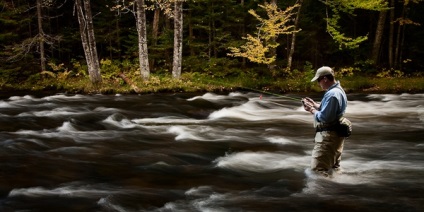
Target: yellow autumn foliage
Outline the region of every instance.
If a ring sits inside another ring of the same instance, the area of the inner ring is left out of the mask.
[[[237,57],[243,57],[248,59],[249,61],[260,64],[271,64],[276,60],[275,55],[270,54],[271,50],[276,48],[280,45],[275,42],[279,35],[284,34],[290,34],[298,32],[300,30],[295,30],[294,25],[290,23],[294,14],[293,10],[300,5],[296,4],[283,10],[280,9],[274,4],[265,3],[264,5],[258,5],[266,11],[267,17],[264,18],[257,14],[253,9],[248,12],[255,17],[260,23],[256,33],[254,35],[246,34],[248,36],[241,38],[247,42],[239,47],[231,47],[228,49],[232,52],[227,54],[228,56]]]

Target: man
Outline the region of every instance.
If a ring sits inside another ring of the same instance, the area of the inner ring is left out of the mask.
[[[312,154],[311,169],[316,172],[325,176],[329,176],[334,171],[338,171],[340,166],[341,156],[343,148],[345,137],[340,137],[335,130],[335,126],[339,123],[339,119],[344,115],[347,105],[347,97],[339,82],[335,80],[334,72],[330,67],[324,66],[319,68],[311,82],[317,81],[321,88],[326,91],[320,104],[316,103],[312,99],[307,97],[301,100],[304,104],[304,109],[314,115],[316,131],[315,140],[315,145]]]

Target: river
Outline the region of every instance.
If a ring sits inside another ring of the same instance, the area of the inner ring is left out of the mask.
[[[309,166],[314,134],[312,116],[303,110],[300,102],[276,96],[245,92],[232,93],[117,95],[70,95],[60,94],[45,96],[23,95],[3,97],[0,102],[0,211],[341,211],[424,211],[424,94],[348,94],[349,103],[346,115],[354,124],[353,134],[346,142],[341,164],[342,171],[329,178],[316,176],[309,170]],[[319,101],[321,94],[312,97]]]

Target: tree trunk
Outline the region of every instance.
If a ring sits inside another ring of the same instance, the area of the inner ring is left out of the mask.
[[[287,70],[291,70],[292,66],[292,63],[295,46],[296,38],[296,34],[298,33],[293,33],[292,36],[290,49],[288,57]],[[297,30],[299,21],[301,8],[302,6],[303,0],[299,0],[298,3],[299,4],[298,11],[296,15],[294,26],[294,30],[296,31]]]
[[[244,12],[242,18],[243,18],[242,29],[242,36],[245,36],[246,22],[246,17]],[[242,67],[245,67],[247,62],[247,60],[244,56],[242,59]],[[242,8],[244,8],[245,4],[244,0],[241,0],[240,5],[241,3]]]
[[[374,42],[372,52],[371,58],[375,65],[378,65],[378,61],[380,52],[381,43],[384,31],[384,26],[387,14],[387,10],[382,10],[384,11],[380,11],[378,22],[376,30]]]
[[[118,49],[121,49],[121,40],[120,35],[121,31],[120,26],[120,17],[117,17],[116,24],[116,44]],[[121,58],[122,54],[121,56],[121,51],[118,52],[118,57]]]
[[[81,0],[77,0],[75,1],[77,13],[79,25],[81,39],[84,52],[86,59],[87,64],[89,73],[90,75],[90,80],[92,77],[90,73],[91,69],[92,59],[89,47],[85,20],[84,15],[84,9],[82,6]]]
[[[153,22],[152,30],[152,34],[153,44],[157,44],[157,40],[159,32],[159,28],[160,14],[160,10],[159,6],[155,6]]]
[[[77,0],[75,1],[80,30],[81,38],[84,51],[86,58],[88,69],[90,80],[94,85],[101,83],[100,67],[98,59],[95,39],[90,4],[90,0],[83,0],[84,4],[81,3],[81,0]]]
[[[209,61],[212,56],[212,39],[213,41],[212,32],[212,21],[214,21],[210,18],[208,18],[208,60],[209,58]],[[212,4],[208,6],[208,10],[211,10],[207,12],[209,13],[208,14],[212,15],[213,5],[213,3],[212,1],[207,2],[211,4]]]
[[[40,54],[40,59],[41,71],[45,71],[46,69],[45,47],[44,49],[45,36],[44,31],[42,25],[42,4],[41,6],[42,0],[37,0],[36,5],[37,3],[37,10],[38,28],[38,38]]]
[[[173,61],[173,65],[172,74],[174,78],[179,79],[181,75],[182,57],[182,52],[183,30],[183,12],[182,10],[183,6],[183,2],[180,0],[176,0],[174,4],[174,46]]]
[[[136,93],[140,93],[141,91],[142,90],[128,78],[124,73],[120,73],[119,75],[127,84],[131,86],[131,87]]]
[[[273,76],[276,75],[276,60],[270,64],[269,65],[268,67]],[[270,57],[276,56],[277,52],[277,49],[276,48],[272,48],[271,50],[270,48]],[[277,6],[277,0],[271,0],[270,4]],[[272,38],[271,41],[273,43],[277,42],[276,41],[276,38]]]
[[[396,44],[394,60],[394,65],[397,69],[398,67],[398,66],[402,64],[401,61],[400,53],[401,47],[401,38],[403,34],[402,31],[404,28],[404,26],[403,25],[399,23],[398,29],[397,31]],[[403,4],[402,12],[400,17],[403,19],[405,14],[406,8],[407,7]]]
[[[146,18],[145,5],[145,1],[143,0],[137,0],[137,24],[138,38],[139,56],[140,70],[143,80],[148,80],[150,75],[149,63],[148,58],[147,38],[146,25]]]
[[[389,68],[393,68],[393,62],[394,62],[393,58],[394,46],[393,48],[394,40],[394,30],[395,12],[395,1],[393,0],[391,0],[390,5],[391,3],[390,16],[390,20],[389,37],[388,52],[388,56]]]
[[[92,70],[90,74],[92,76],[94,84],[101,83],[100,67],[97,50],[95,37],[94,30],[92,15],[91,10],[91,4],[90,0],[84,0],[85,17],[87,24],[87,34],[92,60]]]
[[[194,35],[193,26],[192,17],[192,13],[191,11],[193,10],[189,10],[188,15],[188,23],[189,21],[188,26],[188,39],[190,54],[190,56],[195,56],[195,52],[193,47],[192,45],[194,41]]]
[[[399,69],[402,70],[403,64],[403,52],[405,39],[405,35],[406,25],[402,25],[400,26],[401,30],[400,29],[401,34],[399,36],[401,37],[399,47]],[[404,10],[401,12],[403,13],[402,18],[406,18],[404,17],[405,15],[407,9],[408,11],[407,5],[404,5]]]
[[[215,41],[217,37],[217,31],[215,17],[212,21],[212,49],[213,54],[212,54],[215,59],[218,55],[218,52],[217,48],[216,41]]]
[[[156,3],[155,2],[154,19],[153,17],[152,30],[152,40],[151,44],[152,46],[156,46],[157,45],[157,41],[159,33],[159,29],[160,15],[160,9],[158,4]],[[150,70],[154,70],[155,60],[156,59],[151,59],[150,66]]]

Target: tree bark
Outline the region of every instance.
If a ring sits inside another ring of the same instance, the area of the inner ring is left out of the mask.
[[[401,54],[400,52],[402,48],[403,40],[403,33],[404,27],[403,25],[399,23],[398,29],[397,32],[396,43],[394,61],[394,65],[397,69],[402,63],[401,62]],[[407,9],[406,5],[403,4],[402,9],[401,16],[399,16],[403,19],[405,15],[406,7]],[[401,42],[401,38],[402,36],[402,40]]]
[[[124,73],[120,73],[119,75],[127,84],[131,86],[131,87],[136,93],[140,93],[141,91],[141,89],[130,80]]]
[[[399,30],[399,33],[400,31],[399,37],[401,37],[399,45],[399,50],[398,55],[399,53],[398,65],[400,70],[402,70],[403,64],[403,53],[405,38],[405,34],[406,26],[403,24],[398,27],[402,30]],[[409,9],[407,5],[404,4],[404,10],[402,12],[402,18],[406,18],[405,15],[406,15],[406,11]]]
[[[100,73],[100,67],[98,59],[96,44],[95,40],[93,23],[90,4],[90,0],[83,0],[83,5],[81,0],[76,0],[75,2],[79,24],[82,43],[87,63],[90,80],[93,84],[100,84],[102,80]]]
[[[75,1],[77,13],[79,25],[81,40],[84,52],[86,59],[87,64],[89,73],[90,74],[91,69],[92,59],[89,47],[87,34],[86,29],[86,24],[84,16],[84,9],[82,6],[81,0],[77,0]],[[90,75],[90,79],[91,79],[91,75]]]
[[[212,53],[212,49],[211,51],[212,45],[212,38],[213,40],[212,35],[212,19],[210,18],[208,18],[208,46],[207,44],[208,48],[208,59],[210,60]],[[213,5],[210,4],[214,4],[212,3],[214,2],[208,1],[208,6],[207,8],[208,12],[206,13],[211,14],[212,12]]]
[[[183,6],[183,2],[180,0],[176,0],[174,4],[174,44],[173,63],[173,67],[172,72],[173,78],[179,79],[181,75],[182,61],[182,52],[183,30],[183,12],[182,10]]]
[[[246,28],[246,17],[244,12],[242,18],[243,18],[242,29],[242,35],[245,36],[246,32],[245,34]],[[247,62],[247,60],[244,56],[242,59],[242,67],[245,67]],[[246,7],[245,6],[245,1],[243,0],[241,0],[240,5],[241,3],[242,8]]]
[[[160,12],[160,8],[158,4],[159,3],[155,3],[154,16],[152,26],[152,40],[151,44],[154,48],[157,44],[157,41],[159,33]],[[150,70],[154,70],[155,59],[151,59],[151,60],[149,63],[150,67],[149,65]]]
[[[298,33],[293,33],[292,36],[290,49],[288,57],[287,70],[291,70],[293,57],[295,47],[296,39],[296,34]],[[301,8],[302,6],[303,0],[299,0],[298,3],[299,4],[298,11],[296,15],[294,26],[294,30],[296,31],[297,30],[299,21]]]
[[[388,52],[388,58],[389,68],[393,68],[394,58],[393,60],[394,45],[393,47],[394,41],[394,30],[395,12],[395,1],[393,0],[390,1],[391,6],[390,13],[389,37]]]
[[[380,11],[378,22],[376,30],[374,42],[372,52],[371,58],[375,65],[378,65],[379,59],[380,49],[383,35],[384,31],[384,26],[387,14],[387,10],[382,10],[384,11]]]
[[[140,72],[143,79],[144,80],[148,80],[150,75],[149,63],[148,58],[147,38],[146,25],[146,20],[145,1],[143,0],[137,0],[137,24],[138,38],[139,56]]]
[[[275,61],[268,65],[269,69],[273,76],[274,75],[276,74],[276,59]],[[271,50],[270,48],[270,57],[276,56],[277,54],[277,50],[276,48],[272,48]],[[271,0],[270,4],[277,6],[277,0]],[[276,38],[272,38],[271,41],[273,43],[275,43],[276,42]]]
[[[44,48],[45,36],[45,34],[42,25],[42,18],[43,20],[42,13],[42,0],[37,0],[36,5],[37,3],[37,11],[38,29],[38,37],[40,56],[40,61],[41,71],[45,71],[46,69],[45,46]]]
[[[195,52],[193,47],[191,45],[193,44],[194,40],[194,33],[193,28],[192,13],[190,9],[188,12],[188,41],[189,45],[187,46],[189,46],[190,56],[195,56]]]
[[[154,12],[153,24],[152,29],[152,34],[153,44],[156,44],[159,32],[159,28],[160,14],[160,8],[157,6],[156,5]]]
[[[87,34],[92,60],[92,69],[90,75],[92,75],[93,80],[94,84],[101,83],[100,67],[97,50],[93,22],[91,10],[91,5],[90,0],[84,0],[85,17],[87,24]]]

